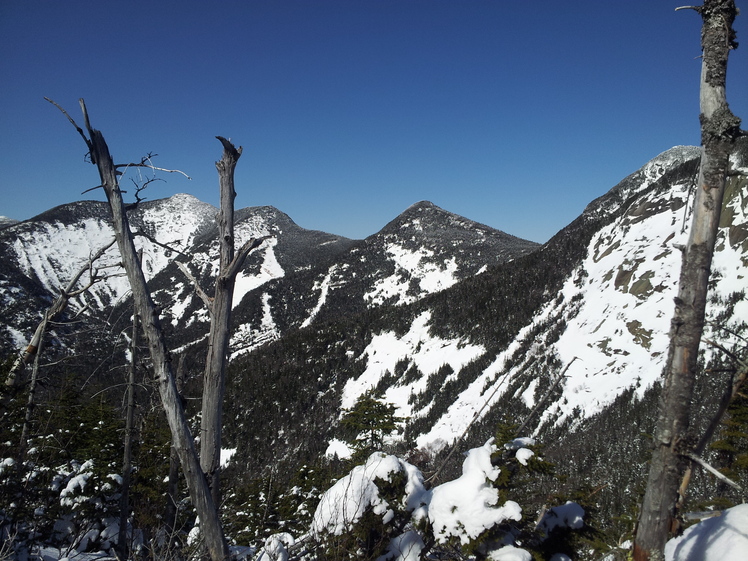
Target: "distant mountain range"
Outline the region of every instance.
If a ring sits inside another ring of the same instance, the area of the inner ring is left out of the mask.
[[[641,435],[651,423],[654,400],[667,353],[668,333],[681,258],[678,247],[685,243],[700,149],[678,146],[653,159],[587,207],[582,215],[542,246],[471,221],[423,201],[412,206],[372,236],[360,241],[302,228],[274,207],[252,207],[236,211],[237,243],[256,236],[270,236],[248,259],[237,279],[226,420],[226,446],[237,449],[232,462],[248,476],[260,476],[267,465],[293,466],[338,449],[340,411],[374,388],[408,420],[405,431],[391,441],[405,453],[442,457],[456,440],[484,443],[499,422],[529,420],[527,430],[546,442],[549,456],[594,485],[609,486],[606,506],[616,502],[613,491],[632,482],[647,444]],[[22,346],[58,291],[85,264],[90,255],[113,238],[105,203],[82,201],[58,207],[27,221],[0,225],[0,347],[7,355]],[[186,194],[141,204],[130,214],[146,271],[175,355],[185,355],[194,387],[198,383],[207,330],[207,311],[174,261],[183,261],[208,293],[217,267],[215,208]],[[104,363],[114,368],[127,360],[121,333],[129,322],[128,285],[118,266],[116,245],[96,265],[110,276],[73,301],[65,322],[55,325],[48,349],[50,360],[70,357],[67,363],[106,379]],[[738,334],[747,328],[748,304],[745,294],[748,259],[748,181],[737,174],[729,180],[711,286],[709,337],[726,341],[725,325]],[[615,476],[598,461],[588,461],[594,450],[627,466],[625,472]],[[732,160],[734,169],[748,169],[748,145],[741,143]],[[711,348],[704,347],[704,363],[721,359]],[[713,378],[701,386],[713,394],[721,383]],[[80,318],[95,329],[95,335],[81,327]]]

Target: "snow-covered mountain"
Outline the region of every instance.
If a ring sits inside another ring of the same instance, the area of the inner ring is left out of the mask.
[[[235,459],[255,472],[284,458],[312,457],[323,452],[343,454],[338,424],[341,408],[350,408],[366,391],[375,390],[396,407],[396,415],[408,419],[404,434],[393,436],[393,445],[436,456],[464,436],[473,444],[483,442],[503,419],[519,423],[530,417],[528,430],[541,437],[553,434],[555,451],[568,458],[571,453],[558,433],[577,434],[589,444],[602,439],[612,456],[619,457],[617,439],[599,428],[614,405],[651,423],[653,407],[647,407],[664,367],[683,244],[686,239],[700,154],[698,147],[676,147],[655,158],[587,207],[581,216],[541,248],[519,258],[482,270],[442,291],[412,303],[396,298],[392,306],[321,324],[262,348],[235,362],[229,410],[229,440],[238,448]],[[714,322],[707,335],[729,346],[733,342],[721,326],[740,333],[747,328],[748,304],[745,295],[748,254],[748,190],[745,176],[729,179],[720,237],[714,262],[708,315]],[[643,445],[639,435],[631,445],[621,436],[622,461],[631,461],[632,450]],[[383,230],[384,235],[412,227],[413,214]],[[743,143],[731,162],[745,172],[748,151]],[[632,422],[628,429],[642,432],[646,429]],[[716,352],[705,348],[705,362]]]
[[[237,246],[250,238],[268,236],[260,248],[251,254],[237,278],[234,301],[237,328],[231,344],[235,355],[281,337],[286,331],[357,309],[410,302],[443,289],[485,267],[517,257],[535,249],[538,245],[475,223],[423,202],[411,207],[379,233],[359,241],[298,227],[287,215],[270,206],[239,209],[235,215]],[[114,240],[105,202],[84,201],[58,207],[23,223],[7,226],[0,235],[0,296],[5,304],[0,341],[6,351],[22,345],[50,302],[97,250]],[[208,317],[190,282],[175,264],[176,259],[187,265],[205,290],[210,290],[217,271],[218,253],[215,218],[218,209],[182,193],[167,199],[139,204],[130,217],[138,246],[143,252],[143,267],[154,293],[179,347],[192,345],[205,338]],[[104,278],[70,305],[73,312],[109,314],[110,308],[125,305],[129,287],[120,267],[116,245],[93,265]]]
[[[3,303],[3,329],[0,334],[3,349],[17,348],[27,340],[29,331],[39,320],[43,311],[75,274],[87,265],[91,256],[114,240],[114,234],[109,222],[109,212],[104,202],[82,201],[55,208],[29,220],[12,225],[0,231],[0,297]],[[147,275],[152,276],[162,270],[171,260],[176,252],[163,246],[171,247],[178,251],[190,247],[195,238],[208,228],[215,209],[187,195],[177,195],[163,202],[144,203],[130,216],[134,231],[138,232],[137,243],[143,252],[143,266]],[[128,295],[129,287],[120,267],[118,252],[115,245],[93,264],[99,275],[106,278],[94,284],[86,294],[71,301],[72,312],[79,312],[88,307],[94,312],[103,313]],[[85,274],[81,283],[86,284],[91,277]]]
[[[232,360],[225,413],[227,447],[237,448],[232,461],[249,476],[257,476],[268,466],[292,466],[330,452],[343,453],[339,423],[342,408],[350,408],[362,394],[373,389],[396,407],[396,416],[408,419],[404,433],[392,436],[392,445],[430,458],[444,453],[461,437],[476,445],[484,443],[500,421],[528,422],[528,431],[552,441],[548,455],[575,459],[567,464],[585,472],[584,480],[597,483],[605,468],[590,464],[580,446],[600,447],[620,463],[640,465],[634,455],[645,441],[610,437],[610,426],[646,433],[667,351],[667,337],[681,260],[679,248],[686,240],[700,149],[678,146],[653,159],[587,207],[583,214],[542,247],[455,215],[426,202],[414,204],[375,235],[360,241],[300,228],[286,215],[271,206],[236,211],[237,243],[259,236],[270,236],[248,259],[238,278],[234,304],[235,331],[231,343]],[[87,201],[61,206],[35,218],[0,230],[0,343],[6,352],[23,344],[56,293],[112,235],[105,204]],[[131,214],[147,272],[173,352],[187,356],[190,370],[199,373],[208,315],[174,260],[184,262],[209,294],[217,266],[215,208],[184,194],[169,199],[142,203]],[[724,327],[739,335],[747,329],[746,270],[748,263],[748,180],[737,173],[729,179],[711,285],[709,337],[729,347],[732,342]],[[76,325],[55,326],[56,352],[64,355],[75,349],[121,361],[112,350],[129,317],[128,290],[114,247],[96,264],[108,277],[74,302],[70,311],[98,320],[97,345],[90,345],[90,335],[75,338]],[[747,171],[748,145],[742,143],[732,158],[733,169]],[[719,387],[725,381],[713,376],[706,384]],[[717,354],[705,348],[706,363]]]
[[[14,224],[18,223],[18,220],[3,216],[0,216],[0,229],[10,226]]]

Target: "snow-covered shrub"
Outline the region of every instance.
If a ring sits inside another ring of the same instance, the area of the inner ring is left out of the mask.
[[[120,476],[96,469],[94,460],[88,460],[82,463],[72,460],[56,468],[49,489],[58,504],[50,504],[49,515],[54,516],[52,543],[67,546],[79,552],[111,547],[117,536],[112,530],[112,526],[119,521]]]
[[[492,484],[498,477],[501,470],[491,464],[491,456],[497,450],[492,438],[484,446],[470,450],[463,464],[463,472],[460,478],[443,484],[433,489],[431,501],[428,508],[428,513],[436,543],[446,543],[454,539],[464,546],[480,539],[484,533],[505,520],[520,521],[523,511],[515,501],[507,501],[499,507],[499,492]]]
[[[317,539],[326,558],[341,559],[378,559],[382,561],[413,561],[424,558],[431,550],[469,547],[479,543],[496,526],[507,521],[518,521],[521,517],[521,507],[512,500],[500,505],[499,494],[493,483],[501,471],[490,463],[496,448],[491,438],[484,446],[468,451],[460,478],[427,490],[420,470],[398,457],[379,452],[372,454],[364,465],[357,466],[323,495],[314,516],[311,535]],[[507,544],[499,543],[496,548]]]
[[[427,506],[431,494],[426,490],[420,470],[393,455],[375,452],[368,459],[365,464],[355,467],[323,494],[313,517],[311,533],[318,541],[325,557],[335,559],[357,558],[366,559],[376,559],[383,555],[396,557],[395,552],[403,545],[413,546],[417,540],[400,537],[409,532],[427,524]]]

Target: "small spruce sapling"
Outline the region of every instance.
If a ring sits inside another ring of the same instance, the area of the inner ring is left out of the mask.
[[[360,396],[352,408],[345,409],[340,424],[346,433],[344,439],[354,451],[351,461],[353,465],[363,463],[372,453],[383,449],[385,444],[385,438],[394,432],[400,430],[405,419],[395,416],[395,406],[383,401],[382,396],[371,390]]]

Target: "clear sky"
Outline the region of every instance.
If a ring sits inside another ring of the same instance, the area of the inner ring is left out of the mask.
[[[102,191],[80,194],[98,183],[95,167],[84,162],[85,145],[65,117],[42,97],[54,98],[82,125],[77,99],[85,98],[94,127],[103,131],[117,164],[135,161],[152,151],[155,165],[184,170],[193,180],[171,175],[149,186],[146,196],[151,200],[185,192],[217,205],[217,175],[214,165],[222,150],[214,135],[226,136],[245,149],[237,169],[237,206],[274,205],[300,225],[357,239],[373,234],[413,203],[428,199],[442,208],[515,235],[542,243],[579,215],[586,205],[657,154],[677,144],[699,144],[698,102],[700,17],[693,11],[674,11],[684,0],[575,0],[356,0],[158,1],[0,0],[0,214],[23,220],[59,204],[87,198],[103,199]],[[727,95],[734,112],[748,121],[748,4],[737,1],[745,14],[736,21],[738,40],[747,45],[731,53]]]

